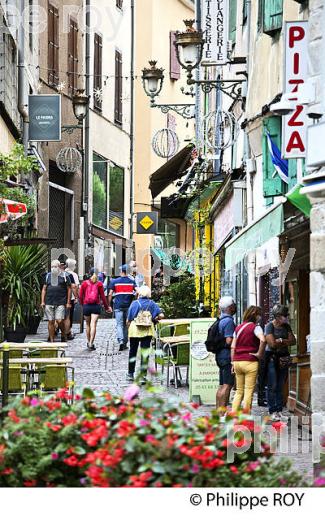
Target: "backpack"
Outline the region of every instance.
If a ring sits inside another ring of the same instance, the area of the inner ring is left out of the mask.
[[[149,327],[153,324],[152,315],[149,309],[151,301],[146,309],[142,309],[140,302],[138,300],[138,302],[140,309],[137,316],[135,317],[134,322],[138,327]]]
[[[87,304],[97,304],[98,300],[98,284],[96,283],[94,283],[89,280],[87,282],[87,287],[86,294]]]
[[[214,324],[209,328],[208,333],[207,339],[205,342],[206,347],[207,351],[216,354],[226,347],[226,344],[225,339],[221,332],[220,333],[219,325],[223,318],[218,318]]]

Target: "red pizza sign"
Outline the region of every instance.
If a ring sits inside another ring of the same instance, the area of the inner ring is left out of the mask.
[[[284,92],[292,95],[290,99],[297,102],[294,112],[288,115],[283,117],[282,156],[287,159],[298,158],[306,157],[306,145],[307,123],[306,107],[298,103],[297,94],[299,88],[307,79],[308,66],[307,61],[308,27],[308,21],[300,21],[298,22],[287,22],[285,25],[285,65]]]

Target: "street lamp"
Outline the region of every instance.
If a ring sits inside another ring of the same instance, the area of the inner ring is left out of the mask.
[[[164,81],[164,69],[156,67],[158,61],[153,60],[149,61],[150,68],[144,68],[142,71],[142,77],[143,87],[146,94],[151,100],[151,108],[159,108],[162,113],[166,114],[170,111],[173,111],[180,115],[186,119],[191,119],[195,117],[194,110],[195,104],[156,104],[155,99],[160,93],[162,89]]]
[[[203,37],[203,32],[200,30],[196,30],[193,26],[195,20],[184,20],[186,28],[186,32],[176,32],[175,41],[175,45],[177,58],[182,68],[186,70],[188,74],[188,84],[192,84],[192,70],[199,66],[203,56],[203,50],[205,41]]]
[[[73,96],[72,101],[74,114],[80,124],[83,121],[87,114],[89,105],[89,96],[88,96],[84,94],[84,90],[77,90],[77,93]]]
[[[85,95],[83,89],[79,89],[75,95],[73,95],[72,99],[73,111],[75,116],[79,123],[75,125],[65,125],[61,127],[61,132],[66,132],[71,135],[73,131],[77,129],[83,130],[83,122],[88,112],[89,106],[89,96]]]
[[[205,80],[194,80],[193,77],[192,71],[198,67],[202,60],[205,41],[201,30],[196,30],[193,26],[195,20],[183,20],[187,29],[183,32],[176,32],[175,42],[174,43],[176,50],[177,59],[181,67],[187,71],[187,85],[200,85],[204,93],[208,94],[214,89],[218,89],[228,96],[233,100],[237,100],[241,93],[240,85],[246,81],[246,79],[237,79],[233,80],[229,79]],[[246,72],[237,73],[246,75]]]

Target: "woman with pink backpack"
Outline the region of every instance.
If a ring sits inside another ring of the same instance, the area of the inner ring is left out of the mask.
[[[86,323],[87,348],[92,351],[96,350],[94,343],[96,335],[97,323],[99,316],[101,313],[101,301],[107,313],[110,310],[104,293],[103,283],[99,281],[94,268],[90,269],[90,278],[82,283],[80,288],[79,297],[80,304],[83,306],[83,313]]]

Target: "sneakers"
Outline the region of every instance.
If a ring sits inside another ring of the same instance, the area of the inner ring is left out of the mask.
[[[127,350],[127,345],[126,345],[123,343],[122,342],[119,346],[119,350],[120,352],[126,350]]]
[[[134,382],[134,374],[128,373],[127,376],[127,380],[130,382]]]
[[[92,346],[91,344],[87,342],[87,349],[91,351],[95,351],[96,349],[95,345],[93,344]]]
[[[281,421],[282,418],[280,413],[278,412],[274,412],[271,417],[271,421]]]

